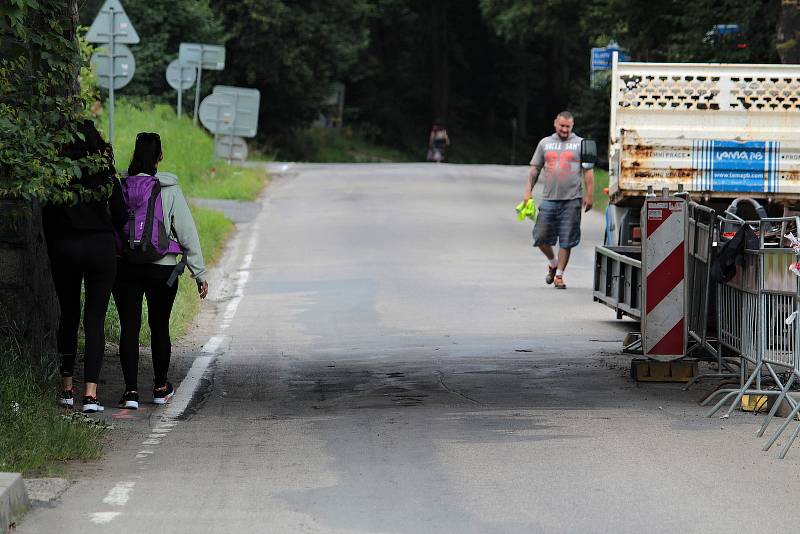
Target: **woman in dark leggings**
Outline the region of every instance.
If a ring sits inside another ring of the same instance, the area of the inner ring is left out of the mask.
[[[169,332],[169,319],[178,288],[178,278],[170,286],[169,281],[178,264],[177,254],[167,253],[164,257],[151,263],[132,263],[121,257],[118,264],[118,273],[113,292],[119,314],[121,327],[120,356],[125,383],[125,391],[119,403],[120,408],[139,409],[138,381],[139,335],[141,327],[143,298],[147,300],[148,319],[151,335],[152,360],[154,376],[153,404],[166,404],[174,394],[174,389],[167,376],[171,355],[171,344]],[[205,277],[206,269],[203,261],[198,234],[188,205],[173,174],[157,172],[157,166],[163,158],[160,138],[157,134],[144,132],[137,135],[135,148],[128,171],[128,178],[140,175],[155,176],[159,181],[166,234],[180,245],[186,264],[195,280],[200,298],[205,298],[209,289]]]
[[[78,139],[64,148],[63,155],[81,163],[81,177],[74,181],[99,196],[101,200],[80,200],[71,204],[46,204],[42,211],[44,229],[53,279],[60,307],[60,315],[57,336],[57,348],[61,358],[62,391],[58,403],[66,407],[74,407],[73,377],[81,312],[80,302],[82,282],[85,289],[83,316],[85,343],[83,412],[88,413],[103,411],[103,406],[97,401],[97,386],[105,348],[104,323],[107,308],[116,273],[116,247],[113,233],[115,225],[124,222],[125,214],[119,185],[115,173],[111,146],[104,141],[91,120],[85,120],[77,129],[84,139]],[[99,155],[101,163],[92,165],[84,158]],[[101,198],[110,191],[111,195],[108,199]]]

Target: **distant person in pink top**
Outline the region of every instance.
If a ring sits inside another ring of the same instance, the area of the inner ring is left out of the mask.
[[[444,160],[445,154],[445,149],[450,143],[449,137],[443,123],[439,120],[435,120],[433,124],[429,137],[429,148],[427,156],[428,161],[440,162]]]

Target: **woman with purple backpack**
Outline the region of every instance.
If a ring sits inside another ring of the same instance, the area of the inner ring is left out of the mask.
[[[141,328],[143,299],[147,300],[154,377],[153,403],[159,405],[167,403],[174,394],[174,387],[167,379],[171,353],[171,342],[169,332],[169,320],[178,288],[178,277],[184,265],[188,266],[196,283],[200,298],[205,298],[208,292],[208,284],[205,279],[206,272],[198,235],[188,204],[178,184],[177,175],[156,170],[163,157],[160,136],[155,133],[142,132],[137,135],[134,153],[122,185],[123,196],[128,212],[128,219],[120,233],[122,253],[118,261],[117,275],[113,293],[121,324],[120,358],[125,384],[125,391],[119,403],[120,408],[138,409],[139,402],[138,385],[139,338]]]

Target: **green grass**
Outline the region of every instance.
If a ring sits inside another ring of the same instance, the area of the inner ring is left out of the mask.
[[[191,208],[201,241],[201,246],[207,266],[215,263],[220,257],[225,240],[233,229],[233,225],[221,212],[192,206]],[[173,339],[183,335],[199,309],[200,301],[197,291],[196,284],[189,274],[188,268],[180,279],[178,293],[170,320],[170,333]],[[149,329],[147,335],[149,339]]]
[[[215,198],[245,200],[253,200],[262,189],[266,179],[263,171],[242,168],[213,158],[213,137],[201,126],[194,126],[191,118],[184,116],[178,119],[172,107],[166,104],[136,103],[118,99],[115,106],[114,135],[114,149],[116,165],[119,170],[127,169],[134,147],[136,134],[143,131],[158,133],[161,137],[164,159],[159,165],[159,170],[175,173],[179,178],[179,182],[186,196],[198,198]],[[101,131],[108,132],[107,115],[103,114],[100,123]]]
[[[44,368],[34,369],[29,362],[20,357],[18,350],[6,341],[0,349],[0,430],[0,472],[20,472],[27,474],[47,475],[57,473],[60,461],[97,458],[102,454],[103,439],[108,428],[104,423],[98,423],[78,413],[72,413],[56,406],[54,392],[57,388],[55,374],[47,371],[56,368],[54,361]]]
[[[607,171],[595,168],[594,173],[594,187],[593,208],[604,213],[608,203],[608,196],[604,189],[608,187],[609,177]]]
[[[407,153],[396,149],[373,145],[355,133],[346,128],[340,130],[334,129],[311,128],[298,133],[286,149],[289,158],[301,161],[328,163],[369,163],[392,162],[408,162],[420,160]]]

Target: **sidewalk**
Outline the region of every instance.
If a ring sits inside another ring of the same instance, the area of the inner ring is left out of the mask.
[[[29,505],[28,497],[25,488],[22,477],[19,473],[0,473],[0,525],[2,525],[2,534],[12,531],[15,526],[15,522],[20,519]]]

